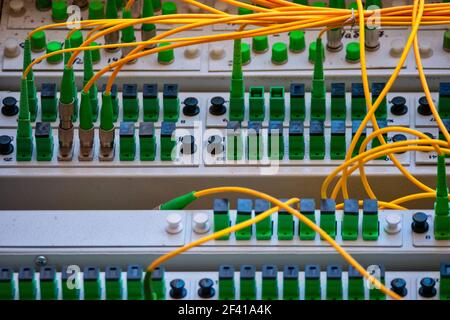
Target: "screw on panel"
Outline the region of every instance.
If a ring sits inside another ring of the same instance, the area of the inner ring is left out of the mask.
[[[35,265],[39,267],[46,266],[48,262],[48,261],[47,257],[40,255],[42,256],[37,256],[34,261]]]

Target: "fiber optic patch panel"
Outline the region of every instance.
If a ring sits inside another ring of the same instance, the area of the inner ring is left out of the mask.
[[[92,156],[87,159],[81,157],[78,134],[79,120],[74,121],[73,157],[62,161],[58,157],[58,135],[59,115],[57,106],[59,94],[55,82],[41,86],[33,123],[33,149],[27,161],[18,161],[16,142],[17,121],[20,98],[17,92],[0,91],[0,99],[3,103],[0,119],[0,134],[2,138],[2,152],[0,164],[5,179],[18,180],[2,184],[3,193],[15,192],[14,184],[19,183],[21,189],[29,185],[32,205],[41,204],[46,208],[62,205],[63,201],[53,204],[42,204],[45,191],[20,181],[21,173],[35,175],[40,172],[40,181],[62,178],[70,183],[76,183],[73,175],[68,176],[58,168],[63,167],[81,178],[86,175],[107,180],[116,173],[125,174],[137,180],[145,176],[158,177],[162,174],[198,185],[202,183],[190,179],[192,175],[205,182],[220,169],[220,179],[235,178],[236,173],[254,178],[257,186],[264,185],[264,179],[278,180],[279,175],[288,175],[292,178],[313,176],[324,177],[340,164],[364,113],[364,100],[361,96],[361,83],[354,83],[348,88],[342,83],[331,83],[332,91],[326,94],[326,106],[321,112],[311,109],[311,95],[302,83],[291,84],[289,92],[284,92],[281,87],[251,87],[245,98],[245,107],[242,111],[242,122],[231,121],[229,93],[183,92],[176,84],[165,84],[162,88],[154,84],[146,84],[141,88],[135,84],[125,84],[121,89],[128,90],[125,96],[118,90],[116,97],[114,153],[109,162],[100,160],[100,143],[98,139],[99,116],[94,123],[96,130]],[[422,94],[406,92],[390,92],[385,100],[379,125],[413,128],[435,138],[443,138]],[[395,155],[397,159],[412,172],[427,179],[435,173],[436,153],[419,151]],[[366,171],[387,186],[380,190],[382,197],[390,197],[393,191],[388,187],[399,174],[387,155],[368,162]],[[432,94],[446,125],[450,126],[448,119],[448,83],[440,83],[440,91]],[[136,187],[136,196],[145,191],[155,194],[155,201],[144,205],[157,206],[158,197],[164,199],[164,190],[158,184],[154,186]],[[97,191],[98,203],[114,208],[121,199],[104,201],[111,191]],[[413,137],[402,132],[386,134],[387,142],[394,142]],[[295,187],[303,194],[313,198],[309,182]],[[10,196],[1,204],[6,210],[18,205]],[[290,182],[282,180],[282,188],[290,188]],[[173,114],[177,122],[163,121]],[[373,131],[370,124],[363,135],[367,136]],[[135,208],[143,208],[144,204],[137,200]],[[372,88],[380,88],[383,84],[373,83]],[[98,101],[99,109],[103,98],[99,93]],[[175,97],[168,97],[173,87]],[[168,108],[170,101],[174,101],[173,109]],[[87,189],[93,184],[82,182]],[[318,179],[312,182],[319,189]],[[373,147],[371,141],[366,149]],[[428,203],[422,202],[424,208]]]
[[[247,264],[236,267],[232,265],[221,265],[218,272],[174,272],[157,269],[153,275],[153,292],[159,300],[321,300],[380,300],[391,299],[365,281],[352,266],[346,271],[339,265],[328,265],[322,269],[320,265],[311,265],[299,266],[294,264],[281,266],[266,264],[258,272],[254,265]],[[83,268],[72,264],[61,269],[50,266],[41,267],[37,272],[33,266],[23,266],[19,269],[1,268],[0,295],[1,299],[33,300],[144,300],[143,269],[141,265],[128,265],[124,269],[116,265],[108,266],[104,269],[96,266],[87,266]],[[373,265],[369,267],[375,276],[406,300],[448,300],[450,295],[449,288],[449,264],[442,263],[439,271],[414,272],[402,271],[390,271],[381,265]]]
[[[126,65],[120,74],[117,83],[122,86],[131,77],[142,86],[150,78],[161,85],[174,79],[186,90],[194,91],[221,91],[227,88],[229,84],[227,79],[231,68],[231,42],[220,41],[208,44],[202,44],[184,48],[175,49],[173,62],[168,64],[154,55],[140,59],[134,64]],[[249,39],[244,40],[246,81],[247,85],[266,86],[268,83],[287,87],[291,82],[308,80],[314,64],[310,63],[312,46],[319,29],[308,29],[302,39],[284,34],[278,34],[268,37],[267,44]],[[0,57],[2,61],[0,79],[4,80],[2,89],[15,90],[19,88],[18,76],[22,67],[22,52],[21,47],[27,32],[39,26],[52,23],[52,10],[41,11],[33,4],[34,0],[4,0],[0,30]],[[437,91],[440,81],[448,81],[449,34],[445,26],[425,26],[421,27],[419,34],[423,62],[432,88]],[[405,44],[405,40],[410,31],[409,28],[384,27],[380,30],[379,49],[367,52],[367,59],[373,81],[384,81],[391,73]],[[350,42],[357,43],[359,36],[356,26],[353,30],[347,30],[343,40],[343,49],[337,52],[329,50],[325,52],[325,65],[327,69],[327,78],[335,82],[343,81],[348,85],[361,79],[358,63],[347,62],[346,56],[352,53],[351,46],[347,47]],[[410,55],[395,85],[398,91],[411,90],[421,90],[416,74],[414,58]],[[49,80],[58,81],[62,63],[48,63],[44,61],[35,67],[38,74],[43,74],[35,79],[39,85]],[[40,56],[49,44],[60,46],[65,34],[65,30],[57,29],[45,31],[45,38],[38,41],[41,53],[34,53],[33,57]],[[157,14],[180,13],[200,13],[195,6],[177,1],[161,1],[163,7],[167,5],[167,10],[157,11]],[[188,36],[219,33],[231,28],[225,25],[214,25],[196,29],[182,34]],[[111,53],[101,49],[98,63],[93,67],[97,69],[120,57],[120,52]],[[230,13],[236,13],[236,9],[223,1],[201,1]],[[288,56],[287,62],[279,64],[279,54],[273,54],[274,43],[280,43],[283,52],[280,56]],[[397,0],[393,1],[382,1],[383,7],[389,7],[410,4],[412,1]],[[80,12],[82,18],[86,18],[90,12],[85,4],[89,1],[82,1],[86,6]],[[75,65],[75,70],[82,70],[82,55]],[[158,25],[159,31],[165,31],[172,26]],[[141,3],[137,2],[135,12],[139,12]],[[103,39],[97,39],[99,44],[103,44]],[[136,36],[139,41],[140,32],[136,32]],[[346,1],[349,6],[351,1]]]
[[[268,208],[268,203],[257,199],[254,204],[248,199],[237,200],[238,211],[222,209],[229,205],[228,201],[219,198],[214,202],[215,210],[173,211],[91,211],[87,213],[80,211],[3,211],[0,217],[0,229],[3,235],[0,241],[0,256],[7,266],[16,266],[35,263],[37,257],[44,257],[47,262],[55,265],[92,263],[102,266],[109,264],[129,262],[143,264],[177,247],[185,245],[226,227],[250,219]],[[370,212],[370,201],[367,201],[366,210],[356,210],[349,202],[343,211],[339,209],[329,217],[325,211],[313,210],[320,205],[311,199],[305,199],[301,204],[301,212],[334,235],[336,241],[352,254],[366,263],[381,263],[392,269],[417,270],[430,268],[441,260],[450,258],[450,240],[436,240],[434,229],[435,214],[431,210],[403,211],[382,210]],[[237,263],[249,262],[260,265],[269,259],[282,263],[340,263],[341,259],[327,243],[305,225],[285,212],[281,211],[253,226],[231,235],[227,238],[210,241],[199,247],[191,250],[173,261],[168,261],[166,266],[178,270],[196,270],[199,263],[205,268],[214,268],[220,263],[226,264],[229,259]],[[115,234],[121,234],[121,238],[111,237]]]

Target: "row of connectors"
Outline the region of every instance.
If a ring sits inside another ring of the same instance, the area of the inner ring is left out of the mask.
[[[290,300],[344,300],[383,300],[387,298],[379,289],[372,285],[353,267],[349,266],[346,273],[340,265],[328,265],[323,273],[319,265],[305,265],[302,272],[298,265],[287,265],[279,272],[277,265],[263,265],[259,273],[254,265],[241,265],[238,274],[232,265],[221,265],[217,274],[206,272],[202,274],[182,272],[178,273],[166,273],[163,267],[155,269],[151,275],[150,290],[152,299],[185,299],[189,298],[229,300],[275,300],[279,299]],[[87,266],[81,271],[77,265],[63,266],[60,273],[52,266],[41,267],[38,273],[33,267],[21,267],[16,275],[12,268],[0,268],[0,300],[142,300],[147,298],[144,292],[144,271],[141,265],[129,265],[123,273],[121,266],[107,266],[103,273],[97,266]],[[450,264],[441,263],[439,275],[422,273],[420,278],[412,278],[400,272],[387,276],[383,265],[372,265],[366,268],[370,274],[400,296],[407,298],[416,298],[450,300]],[[417,287],[409,281],[418,281],[417,292],[411,295],[411,290]],[[191,282],[195,279],[196,287]]]
[[[271,215],[256,224],[256,240],[270,240],[273,236],[276,231],[278,240],[291,240],[298,235],[301,240],[314,240],[317,233],[304,223],[300,221],[298,230],[294,230],[294,216],[284,209],[280,209],[278,212],[277,230],[273,230],[273,224]],[[374,241],[378,239],[380,234],[380,226],[378,212],[378,204],[377,200],[367,199],[363,201],[362,220],[362,239],[366,241]],[[343,240],[356,241],[359,236],[359,209],[358,200],[345,200],[344,205],[341,234]],[[236,224],[243,222],[252,218],[253,214],[256,216],[270,209],[270,204],[267,200],[257,199],[254,202],[250,199],[238,199],[237,203]],[[317,224],[333,238],[336,238],[337,223],[336,214],[336,204],[334,200],[330,199],[322,199],[320,202],[320,218]],[[231,226],[231,222],[229,210],[230,205],[228,199],[215,199],[213,204],[214,218],[214,232],[222,230]],[[300,207],[293,207],[311,221],[316,223],[315,209],[316,205],[314,199],[301,199],[300,203]],[[247,227],[236,232],[236,240],[250,240],[253,236],[251,227]],[[228,240],[230,235],[220,238],[220,240]]]
[[[268,158],[272,160],[281,160],[285,158],[285,141],[283,135],[284,130],[282,121],[269,121],[269,125],[267,131],[267,146],[264,145],[264,140],[263,133],[265,130],[261,121],[249,121],[246,129],[247,133],[246,141],[247,151],[247,160],[261,160],[264,156],[264,151],[267,147],[268,153]],[[309,124],[309,136],[305,136],[305,125],[303,121],[290,121],[288,129],[288,145],[287,147],[289,160],[303,160],[305,156],[305,139],[309,140],[309,158],[312,160],[323,160],[325,157],[325,145],[326,145],[324,121],[318,120],[311,120]],[[347,130],[345,120],[331,120],[330,145],[330,160],[344,160],[347,150],[347,146],[349,142],[346,136]],[[244,145],[242,132],[241,123],[236,121],[231,121],[227,123],[227,160],[243,160],[243,148]],[[359,138],[353,151],[353,156],[358,154],[362,143],[367,136],[367,130],[364,129]],[[353,138],[361,124],[361,120],[352,121],[351,135]],[[397,134],[392,137],[393,142],[399,141],[408,139],[404,134]],[[375,139],[370,142],[370,146],[374,148],[380,145],[379,139]],[[380,128],[387,128],[387,121],[381,120],[377,122]],[[376,160],[385,160],[387,156],[382,156]],[[384,139],[387,140],[387,134],[383,134]]]

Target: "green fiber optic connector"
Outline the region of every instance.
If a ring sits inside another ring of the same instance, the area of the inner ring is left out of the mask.
[[[346,118],[346,100],[345,83],[332,83],[331,86],[331,120],[345,120]]]
[[[352,266],[350,264],[348,271],[348,300],[363,300],[365,299],[364,288],[364,279],[362,275]]]
[[[345,199],[344,204],[343,217],[341,229],[341,235],[343,240],[352,241],[357,240],[358,236],[359,222],[359,205],[357,200],[353,199]]]
[[[250,265],[242,265],[240,269],[240,300],[256,300],[256,271],[254,266]]]
[[[315,200],[313,199],[301,199],[300,202],[300,211],[303,215],[314,223],[316,222],[315,215]],[[299,222],[299,232],[300,240],[314,240],[316,236],[316,232],[308,226],[302,222]]]
[[[294,235],[294,222],[293,215],[288,212],[287,210],[280,208],[278,212],[278,226],[277,230],[278,240],[292,240]],[[283,202],[288,201],[285,199],[284,199],[279,200]]]
[[[354,120],[362,120],[366,114],[367,110],[366,103],[363,86],[361,83],[352,83],[351,88],[351,119]]]
[[[334,239],[336,236],[336,218],[335,209],[336,205],[335,200],[331,199],[321,199],[320,206],[320,226],[328,235]]]
[[[309,151],[311,160],[323,160],[325,157],[325,145],[324,126],[324,122],[320,120],[312,120],[310,123],[309,141],[310,145]]]
[[[156,300],[165,300],[166,296],[165,276],[165,272],[164,268],[160,267],[159,267],[152,271],[151,278],[152,292],[155,297],[156,295]]]
[[[378,201],[374,199],[365,199],[363,202],[363,207],[362,230],[362,234],[363,240],[368,241],[374,241],[378,239],[379,235],[379,231],[378,208]]]
[[[214,216],[214,232],[216,232],[227,228],[230,226],[229,203],[228,199],[215,199],[214,202],[213,206]],[[230,236],[229,234],[222,237],[218,238],[218,240],[227,240],[231,237]]]
[[[156,138],[155,133],[154,126],[153,122],[141,122],[139,128],[139,152],[141,161],[154,161],[156,156]]]
[[[305,300],[321,300],[321,291],[320,270],[320,266],[318,265],[306,265],[305,268]]]
[[[36,300],[37,296],[37,289],[36,282],[35,271],[33,267],[22,267],[19,272],[18,281],[19,279],[19,296],[20,300]]]
[[[41,300],[58,300],[58,284],[56,276],[56,271],[54,267],[50,266],[44,266],[46,267],[41,267],[40,272],[39,280],[40,286],[40,296]]]
[[[42,110],[41,119],[44,122],[52,122],[56,121],[57,117],[57,104],[56,83],[43,83],[41,89],[41,112]]]
[[[245,90],[243,78],[242,63],[241,43],[241,39],[235,39],[234,42],[233,61],[231,81],[230,95],[229,110],[229,121],[244,121],[245,103],[244,96]]]
[[[439,299],[442,300],[450,300],[450,264],[446,263],[441,263],[440,267],[439,292]]]
[[[285,106],[284,91],[284,87],[270,87],[269,110],[270,108],[270,120],[273,121],[280,120],[278,121],[283,121],[285,117]]]
[[[290,121],[296,121],[301,120],[302,122],[305,118],[305,88],[304,84],[296,83],[292,83],[290,86]]]
[[[292,265],[285,265],[283,272],[283,300],[299,300],[300,295],[299,282],[299,271],[298,266]]]
[[[376,119],[379,120],[386,120],[387,118],[387,100],[386,96],[385,96],[375,112]],[[373,82],[371,91],[372,93],[372,102],[373,104],[377,100],[385,86],[385,83],[374,83]]]
[[[219,295],[219,300],[235,300],[235,290],[234,271],[234,267],[229,265],[221,265],[219,269],[218,281]]]
[[[248,160],[258,161],[262,159],[264,150],[263,140],[262,133],[262,122],[256,121],[250,121],[248,122],[247,145],[247,156]]]
[[[135,129],[133,122],[121,122],[120,127],[119,133],[120,143],[120,161],[133,161],[135,158],[136,152]]]
[[[359,154],[359,150],[362,144],[362,143],[366,137],[366,128],[364,128],[360,135],[353,151],[352,154],[353,157]],[[352,141],[362,121],[360,120],[352,120]]]
[[[129,265],[127,268],[127,300],[144,300],[143,274],[143,270],[141,266],[137,265]]]
[[[143,89],[143,102],[144,122],[157,122],[159,118],[160,107],[159,106],[158,89],[157,84],[144,84]]]
[[[371,149],[373,149],[381,145],[381,143],[377,136],[372,141],[371,145]],[[388,126],[387,121],[385,120],[378,120],[377,118],[377,122],[380,129],[385,128]],[[382,156],[378,158],[375,159],[378,160],[386,160],[387,158],[387,156]],[[383,134],[382,135],[382,136],[386,142],[387,140],[387,133]]]
[[[105,272],[105,291],[107,300],[123,300],[123,288],[122,283],[121,268],[117,266],[107,266]]]
[[[252,218],[253,205],[253,201],[250,199],[238,199],[237,202],[236,224],[243,222]],[[250,239],[252,235],[252,226],[250,226],[238,231],[236,231],[235,236],[236,236],[236,240],[250,240]]]
[[[283,125],[283,121],[270,121],[269,124],[268,145],[269,157],[272,160],[282,160],[284,157],[284,144]]]
[[[163,116],[165,121],[177,122],[179,118],[179,114],[180,104],[178,94],[178,85],[174,84],[165,84],[163,88]]]
[[[137,122],[139,115],[139,102],[137,88],[137,84],[124,84],[123,87],[122,104],[123,102],[123,120],[129,122]]]
[[[345,120],[331,120],[331,127],[330,150],[330,158],[333,160],[344,160],[346,153],[346,127]]]
[[[98,97],[98,88],[94,83],[89,89],[89,95],[91,114],[92,118],[92,122],[96,122],[98,117],[99,108]],[[85,86],[94,75],[94,71],[92,61],[92,55],[91,51],[87,50],[84,53],[84,77],[83,82]]]
[[[3,268],[0,268],[0,300],[12,300],[15,298],[16,288],[16,283],[14,277],[13,269],[1,267]]]
[[[226,152],[228,161],[234,161],[241,160],[243,156],[243,140],[241,132],[241,123],[237,121],[230,121],[227,123]]]
[[[437,174],[436,199],[434,205],[435,216],[434,221],[434,235],[437,240],[445,240],[450,239],[450,205],[448,199],[448,195],[447,178],[446,171],[445,156],[441,155],[438,156]]]
[[[304,133],[304,126],[302,121],[291,121],[289,124],[289,160],[302,160],[304,157],[305,146]]]
[[[277,277],[278,271],[276,265],[263,265],[261,274],[262,276],[262,300],[278,300],[278,282]]]
[[[54,147],[53,136],[51,125],[49,122],[37,122],[35,131],[36,149],[36,155],[37,161],[51,161],[53,154]]]
[[[27,76],[27,94],[28,106],[30,114],[30,121],[33,122],[36,120],[37,112],[38,105],[37,98],[36,88],[34,80],[34,74],[31,69]],[[24,43],[23,69],[24,70],[31,64],[32,60],[30,39],[27,38]]]
[[[264,88],[263,86],[261,86],[256,87],[250,87],[249,90],[249,120],[252,121],[263,121],[265,116],[265,107]]]
[[[343,295],[342,272],[342,267],[335,265],[328,265],[326,272],[327,277],[326,292],[326,296],[327,300],[343,300]]]
[[[439,115],[444,119],[450,119],[450,82],[445,82],[447,83],[440,83],[439,89],[438,108]]]
[[[272,218],[273,217],[269,216],[268,217],[264,219],[256,224],[256,236],[257,240],[270,240],[272,236],[273,231],[272,224]],[[255,202],[255,216],[264,212],[270,209],[270,204],[268,201],[261,199],[256,199]]]
[[[98,267],[90,266],[84,267],[83,273],[84,295],[84,300],[101,300],[102,289],[100,277],[100,271]]]
[[[30,114],[28,106],[27,91],[27,80],[22,78],[21,83],[20,100],[18,120],[18,124],[16,138],[16,161],[30,161],[32,156],[33,148],[32,134],[32,130],[30,120]]]
[[[311,120],[325,120],[326,108],[326,91],[324,78],[323,61],[323,46],[321,38],[316,38],[316,47],[314,61],[314,68],[312,85],[311,94]]]
[[[61,278],[62,298],[64,300],[79,300],[81,293],[81,281],[80,276],[78,272],[75,268],[69,268],[69,266],[62,266]]]
[[[170,161],[174,160],[175,156],[176,148],[176,141],[174,136],[176,127],[174,122],[167,122],[163,121],[161,127],[160,139],[161,151],[160,157],[162,161]]]

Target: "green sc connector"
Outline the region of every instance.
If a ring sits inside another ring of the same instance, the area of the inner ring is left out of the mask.
[[[365,299],[364,288],[364,280],[362,276],[353,266],[349,266],[348,275],[348,300],[363,300]]]
[[[358,140],[352,153],[353,158],[359,154],[359,150],[362,144],[366,137],[366,128],[364,128]],[[352,141],[362,121],[358,120],[352,120]]]
[[[14,300],[16,291],[16,287],[13,270],[9,268],[0,268],[0,300]]]
[[[244,96],[245,90],[243,78],[242,63],[241,43],[241,39],[234,39],[233,61],[230,92],[229,113],[229,121],[244,121],[245,103]]]
[[[343,221],[342,219],[341,235],[343,240],[352,241],[357,240],[358,236],[359,214],[359,208],[358,201],[354,199],[344,199]]]
[[[46,122],[47,123],[41,122],[37,122],[35,131],[36,149],[36,155],[37,161],[51,161],[53,154],[54,144],[52,131],[50,123]]]
[[[324,51],[322,41],[320,37],[316,39],[315,46],[314,67],[311,94],[311,120],[325,120],[326,106],[326,92],[323,67]]]
[[[439,296],[440,300],[450,300],[450,264],[445,263],[441,263],[440,268],[440,272],[439,287],[440,285],[439,292]]]
[[[124,84],[123,89],[123,97],[122,101],[123,105],[123,120],[127,122],[137,122],[139,115],[139,102],[137,92],[137,85],[133,84]]]
[[[144,300],[143,275],[143,270],[141,266],[137,265],[129,265],[127,269],[127,300]]]
[[[270,121],[269,124],[268,148],[269,154],[269,159],[274,160],[282,160],[284,157],[284,146],[283,125],[283,121]]]
[[[161,148],[160,153],[161,151],[160,157],[161,161],[171,161],[173,160],[173,156],[172,156],[176,147],[176,141],[174,136],[174,132],[176,128],[174,122],[167,122],[163,121],[161,126],[160,141]]]
[[[226,152],[227,156],[227,160],[234,161],[241,160],[243,155],[243,139],[241,133],[241,126],[240,122],[234,121],[229,121],[227,124]]]
[[[249,120],[252,121],[263,121],[265,116],[265,106],[264,91],[264,87],[262,86],[260,87],[250,87],[249,90]]]
[[[440,83],[439,91],[438,110],[440,116],[444,119],[449,119],[450,117],[450,82],[445,82],[447,83]]]
[[[304,157],[305,146],[304,133],[304,125],[302,121],[291,121],[289,125],[289,141],[288,139],[289,146],[289,160],[302,160]]]
[[[21,80],[20,103],[18,119],[18,124],[16,138],[16,161],[30,161],[32,156],[33,148],[32,134],[32,130],[30,120],[30,114],[28,105],[27,92],[27,82],[26,78]]]
[[[106,267],[105,274],[105,292],[107,300],[122,300],[123,296],[123,292],[121,272],[121,268],[116,266]]]
[[[299,271],[298,266],[292,265],[285,265],[283,273],[283,300],[299,300],[300,293],[299,286]]]
[[[159,267],[154,270],[153,271],[151,275],[151,280],[152,292],[155,297],[156,295],[156,300],[165,300],[166,295],[165,276],[165,272],[164,268],[160,267]]]
[[[381,145],[381,143],[377,135],[372,141],[371,145],[371,149],[373,149]],[[377,119],[378,125],[380,129],[386,128],[388,126],[386,120],[378,120],[378,117]],[[375,159],[378,160],[384,160],[388,157],[386,156],[382,156],[378,158]],[[387,133],[383,134],[382,135],[382,136],[386,142],[387,140]]]
[[[346,116],[346,100],[345,83],[332,83],[331,86],[331,120],[345,120]]]
[[[351,88],[352,92],[351,107],[351,119],[354,120],[362,120],[364,117],[367,111],[365,96],[363,87],[361,83],[352,83]]]
[[[84,269],[83,273],[84,295],[84,300],[100,300],[101,298],[102,289],[100,277],[100,272],[98,267],[91,267],[89,266]]]
[[[20,300],[36,300],[37,296],[37,289],[36,285],[35,272],[34,268],[30,267],[22,267],[19,272],[19,296]]]
[[[252,211],[253,203],[251,199],[238,199],[237,202],[236,225],[252,218]],[[252,227],[250,226],[235,232],[236,240],[250,240],[252,235]]]
[[[40,296],[41,300],[57,300],[58,296],[58,285],[56,277],[56,271],[54,267],[49,266],[40,268],[40,276],[39,280],[40,286]]]
[[[320,270],[320,266],[316,265],[306,265],[305,268],[305,300],[321,300],[321,291]]]
[[[342,269],[340,266],[335,265],[331,265],[327,267],[327,277],[326,292],[326,296],[327,300],[342,300],[343,298]]]
[[[256,239],[259,240],[270,240],[272,236],[273,231],[272,226],[272,218],[273,217],[269,216],[256,224]],[[264,212],[270,209],[270,204],[268,201],[261,199],[256,199],[255,202],[255,216]]]
[[[157,84],[144,84],[143,91],[143,102],[144,122],[154,122],[158,121],[159,117],[159,113],[160,111],[158,93]]]
[[[227,228],[230,227],[229,203],[228,199],[215,199],[214,202],[213,206],[214,216],[214,232],[218,232],[219,231]],[[231,237],[230,236],[229,234],[222,237],[218,238],[218,240],[227,240]]]
[[[234,267],[233,267],[229,265],[222,265],[219,269],[218,283],[219,291],[219,300],[235,300],[235,290],[234,271]]]
[[[278,226],[277,230],[278,240],[291,240],[293,239],[294,231],[294,222],[293,215],[288,212],[287,210],[280,208],[278,212]],[[279,200],[283,202],[288,201],[285,199],[284,199]]]
[[[242,265],[240,269],[240,300],[256,300],[256,280],[255,278],[256,274],[255,267],[251,265]]]
[[[331,120],[331,128],[330,151],[330,158],[333,160],[344,160],[346,153],[346,129],[345,120]]]
[[[336,221],[335,206],[336,208],[335,200],[331,199],[321,199],[320,214],[320,226],[328,235],[334,239],[336,236]]]
[[[314,223],[316,222],[315,215],[315,200],[313,199],[301,199],[300,202],[300,212],[307,218]],[[302,222],[299,222],[299,234],[300,240],[314,240],[316,236],[316,232],[308,226]]]
[[[135,158],[136,151],[135,130],[134,123],[130,122],[122,122],[120,125],[120,130],[119,134],[120,142],[120,161],[133,161]]]
[[[141,122],[139,128],[139,145],[140,161],[154,161],[156,156],[156,139],[155,135],[154,126],[152,122]]]
[[[386,96],[385,96],[375,112],[376,119],[382,120],[386,120],[387,118],[387,100]],[[373,83],[371,93],[372,91],[372,103],[373,103],[377,100],[385,86],[385,83]]]
[[[435,215],[434,222],[434,233],[435,239],[440,240],[446,240],[450,239],[450,204],[448,200],[448,195],[447,178],[446,171],[445,156],[440,155],[438,156],[437,173],[436,200],[434,206]]]
[[[269,110],[270,108],[270,120],[273,121],[280,120],[278,121],[283,121],[285,117],[285,110],[284,87],[270,87]]]
[[[277,269],[276,265],[264,265],[262,268],[262,295],[261,293],[262,300],[278,300],[278,292]]]
[[[379,232],[378,209],[378,204],[377,200],[371,199],[365,199],[363,202],[363,207],[362,230],[362,234],[363,240],[368,241],[376,241],[379,236]]]
[[[324,126],[324,122],[319,120],[312,120],[310,123],[309,141],[310,145],[310,160],[323,160],[325,156],[325,145]]]
[[[301,120],[302,122],[305,118],[305,88],[304,84],[292,83],[290,87],[290,121],[296,121]]]
[[[178,96],[178,86],[175,84],[165,84],[163,90],[163,113],[164,121],[177,122],[179,118],[179,114],[180,104]]]
[[[57,115],[57,103],[56,88],[56,84],[52,83],[53,84],[47,83],[49,84],[43,84],[41,90],[41,112],[42,110],[41,118],[43,122],[52,122],[56,121]]]
[[[263,144],[262,131],[262,123],[257,121],[249,121],[248,125],[247,142],[247,159],[249,160],[258,161],[262,159],[264,148]]]

